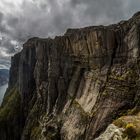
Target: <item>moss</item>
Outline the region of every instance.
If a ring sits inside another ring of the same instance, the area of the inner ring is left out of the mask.
[[[28,121],[25,123],[27,123],[25,128],[24,129],[25,136],[26,134],[29,138],[30,136],[30,139],[34,140],[39,139],[39,137],[41,133],[41,127],[38,121],[40,117],[40,113],[39,108],[40,110],[40,104],[37,102],[36,102],[30,111],[28,117]]]
[[[109,95],[106,89],[102,94],[102,96],[107,97]]]
[[[124,133],[125,134],[127,135],[129,139],[133,139],[136,138],[137,134],[136,130],[136,126],[132,123],[128,123],[126,126]]]
[[[135,69],[133,68],[134,69],[129,69],[125,72],[120,75],[115,74],[117,73],[112,72],[110,78],[117,79],[115,80],[123,81],[132,80],[133,78],[134,82],[138,76],[137,77],[137,73]]]
[[[13,89],[9,92],[8,92],[4,98],[4,101],[0,109],[0,132],[7,137],[5,138],[8,139],[12,139],[16,140],[20,139],[22,129],[21,126],[21,121],[20,116],[21,118],[20,114],[21,116],[20,107],[20,95],[17,89],[15,88]]]
[[[138,107],[134,107],[134,108],[127,111],[127,114],[130,115],[137,115],[139,112],[139,108]]]
[[[140,136],[138,136],[133,140],[140,140]]]
[[[80,111],[82,115],[82,116],[89,117],[90,117],[91,114],[87,112],[84,111],[84,110],[79,103],[75,100],[73,100],[73,104],[72,105],[80,110]]]
[[[123,127],[123,129],[126,125],[126,123],[120,118],[116,120],[112,123],[115,125],[121,128]]]
[[[34,127],[31,132],[31,136],[32,140],[35,140],[40,138],[41,133],[41,129],[39,125],[35,127]]]
[[[121,128],[124,128],[125,132],[124,130],[124,136],[122,137],[126,138],[124,137],[128,137],[129,140],[140,140],[140,124],[139,126],[140,122],[140,114],[138,113],[135,115],[129,115],[123,116],[120,118],[114,121],[113,123],[117,126]]]
[[[17,116],[20,111],[20,95],[16,88],[14,89],[11,90],[13,91],[9,92],[11,93],[7,95],[4,100],[4,103],[0,110],[0,121],[3,120],[7,120],[11,119],[15,116]]]

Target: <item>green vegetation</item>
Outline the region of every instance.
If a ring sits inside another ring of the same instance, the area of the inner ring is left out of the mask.
[[[32,140],[35,140],[40,138],[41,132],[41,127],[39,125],[35,127],[33,128],[32,129],[30,138],[31,136]]]
[[[133,139],[136,138],[137,134],[136,130],[136,126],[132,123],[128,123],[126,126],[124,133],[127,137],[128,136],[129,139]]]
[[[73,100],[73,102],[72,106],[75,108],[79,109],[82,116],[86,117],[90,117],[91,114],[87,112],[84,111],[84,110],[79,103],[75,100]]]
[[[0,109],[0,121],[4,121],[5,119],[5,121],[10,119],[14,119],[13,117],[17,116],[20,111],[20,95],[16,88],[14,89],[12,89],[10,93],[9,91],[9,95],[8,93],[7,96],[5,96],[4,100],[3,105]]]
[[[123,127],[123,129],[126,125],[126,123],[120,118],[118,119],[113,122],[114,124],[115,125],[121,128]]]
[[[113,72],[111,73],[110,78],[122,81],[128,81],[133,79],[134,82],[136,80],[138,76],[136,71],[134,67],[133,69],[127,69],[126,71],[119,75],[117,73]]]
[[[0,132],[4,134],[2,135],[5,135],[8,140],[9,135],[10,137],[10,139],[16,139],[16,140],[20,138],[21,130],[22,132],[20,125],[20,112],[21,114],[20,109],[20,95],[17,89],[15,88],[11,90],[12,91],[7,92],[4,98],[4,101],[0,109]]]
[[[131,115],[123,116],[120,118],[114,121],[113,123],[120,128],[124,128],[125,132],[124,130],[124,136],[122,137],[126,137],[130,140],[140,140],[140,114],[136,114],[138,115]]]
[[[37,103],[37,101],[32,108],[31,107],[30,112],[28,116],[28,120],[25,130],[26,130],[26,134],[30,136],[30,139],[34,140],[39,139],[40,139],[41,131],[42,129],[38,121],[40,117],[39,107]]]
[[[134,107],[134,108],[127,111],[127,114],[130,115],[137,115],[139,112],[140,111],[138,107]]]

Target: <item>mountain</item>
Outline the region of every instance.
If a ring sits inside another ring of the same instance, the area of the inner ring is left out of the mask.
[[[76,29],[68,29],[66,33],[62,36],[58,36],[53,39],[43,39],[35,37],[28,40],[23,46],[23,50],[19,53],[12,57],[10,73],[9,86],[5,95],[0,111],[0,136],[1,140],[95,140],[123,140],[130,139],[138,140],[140,137],[140,99],[140,18],[140,12],[137,12],[132,18],[127,21],[123,21],[117,24],[108,26],[95,26]]]
[[[8,83],[9,75],[9,70],[5,69],[0,69],[0,86],[4,85]]]

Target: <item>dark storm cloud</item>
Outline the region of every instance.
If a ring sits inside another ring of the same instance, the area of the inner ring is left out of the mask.
[[[76,27],[89,25],[96,24],[104,24],[111,23],[120,19],[120,17],[123,17],[123,13],[122,8],[123,10],[122,0],[106,0],[108,1],[102,0],[63,0],[65,1],[59,0],[42,0],[39,2],[34,0],[34,2],[30,1],[24,0],[21,6],[21,10],[20,12],[15,14],[11,14],[11,13],[6,15],[5,18],[6,23],[9,28],[7,32],[14,39],[20,41],[24,41],[28,38],[34,36],[41,36],[45,37],[51,35],[59,34],[64,32],[68,27]]]
[[[3,16],[3,15],[0,11],[0,23],[1,23]]]
[[[0,4],[0,31],[4,37],[1,41],[0,45],[1,53],[0,59],[5,57],[3,55],[13,54],[15,51],[14,47],[18,44],[19,46],[29,38],[34,36],[45,37],[58,35],[64,33],[67,28],[83,27],[84,26],[103,24],[105,25],[113,23],[127,18],[131,16],[140,9],[139,7],[140,1],[138,0],[81,0],[17,0],[9,2],[11,0],[1,0]],[[9,56],[5,56],[6,59]],[[3,10],[1,7],[2,4]],[[13,41],[14,43],[10,42]]]
[[[10,67],[10,63],[9,59],[3,58],[1,58],[0,61],[0,69],[6,69]]]
[[[0,34],[2,32],[6,32],[6,28],[3,22],[4,15],[1,11],[0,13]]]

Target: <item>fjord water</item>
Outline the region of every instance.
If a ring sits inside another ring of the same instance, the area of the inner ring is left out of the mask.
[[[1,105],[5,92],[8,86],[8,84],[6,84],[0,87],[0,105]]]

